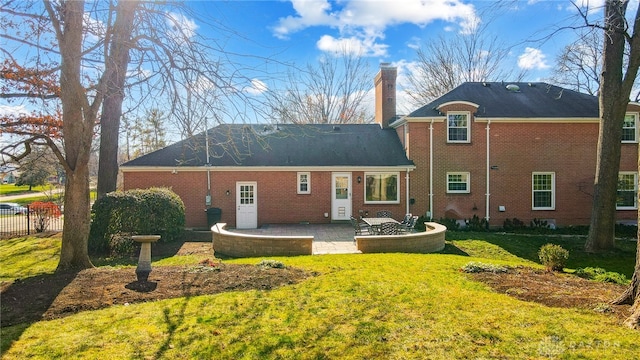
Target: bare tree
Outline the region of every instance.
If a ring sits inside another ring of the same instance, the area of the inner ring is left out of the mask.
[[[129,39],[132,6],[136,7],[136,2],[106,3],[95,3],[87,4],[83,1],[45,1],[41,3],[34,1],[23,2],[9,1],[2,4],[3,30],[2,36],[7,42],[7,46],[2,48],[7,60],[3,63],[2,74],[11,92],[3,93],[3,98],[8,100],[25,99],[28,106],[38,105],[37,109],[28,114],[3,116],[0,122],[3,130],[21,136],[18,141],[2,149],[3,154],[19,160],[29,155],[33,145],[44,144],[50,147],[65,171],[65,206],[64,229],[58,271],[77,270],[93,266],[86,251],[90,224],[89,189],[90,163],[96,124],[105,98],[113,99],[112,94],[119,89],[113,83],[122,71],[118,51],[100,51],[103,47],[107,49],[112,38]],[[107,13],[105,22],[99,21],[97,14]],[[19,60],[13,57],[14,53],[21,54]],[[37,54],[32,57],[24,54]]]
[[[553,74],[551,78],[552,82],[560,86],[581,92],[593,95],[597,95],[600,87],[600,75],[602,67],[602,50],[603,46],[602,31],[594,28],[581,28],[576,41],[566,46],[557,58]]]
[[[601,117],[598,141],[593,205],[589,233],[586,244],[586,250],[594,252],[613,248],[614,244],[615,218],[615,209],[617,197],[618,176],[620,161],[623,122],[629,101],[630,94],[637,76],[638,68],[640,64],[640,35],[635,33],[640,30],[640,18],[637,12],[633,24],[627,23],[626,17],[627,1],[611,1],[605,2],[605,17],[602,25],[592,24],[591,26],[603,28],[604,32],[603,41],[602,72],[600,78],[599,105]],[[583,13],[584,18],[587,19],[587,14]]]
[[[167,3],[143,2],[138,8],[132,35],[128,43],[130,60],[125,81],[118,94],[126,94],[136,102],[130,100],[120,104],[126,108],[126,113],[130,115],[159,110],[168,115],[168,120],[178,127],[182,139],[204,130],[206,126],[234,119],[250,111],[254,113],[263,106],[242,89],[253,81],[242,75],[244,70],[238,58],[245,57],[241,54],[231,54],[225,50],[225,39],[232,37],[237,40],[244,37],[213,18],[202,14],[195,13],[188,3]],[[117,157],[118,149],[117,140],[107,143],[101,142],[101,153],[110,157],[109,161],[101,162],[98,195],[115,190],[114,178],[118,171]],[[114,126],[109,131],[109,137],[112,141],[114,134],[119,133],[119,122],[113,121],[101,125]],[[203,36],[203,32],[196,31],[201,24],[205,26],[219,38]]]
[[[511,49],[501,42],[499,36],[490,34],[491,17],[498,16],[502,3],[496,3],[496,6],[491,6],[485,11],[487,15],[485,22],[476,24],[475,29],[467,33],[457,32],[448,37],[441,36],[417,50],[417,65],[409,79],[410,84],[405,90],[414,106],[420,107],[448,92],[462,83],[467,82],[497,81],[502,80],[516,81],[522,78],[525,72],[515,73],[511,70],[505,70],[503,62]]]
[[[593,27],[587,28],[581,27],[578,31],[577,40],[566,46],[556,60],[556,65],[552,76],[550,80],[557,85],[577,91],[597,96],[600,88],[600,77],[602,70],[603,44],[603,31],[599,28]],[[637,78],[634,87],[635,95],[631,97],[637,101],[640,97],[640,93],[637,87],[638,82]],[[629,58],[628,43],[625,50],[624,63],[624,67],[628,66],[627,62]]]
[[[33,145],[45,144],[51,147],[66,173],[65,220],[61,255],[58,270],[79,269],[92,266],[87,254],[87,243],[90,223],[89,194],[89,166],[93,142],[101,109],[105,136],[100,145],[104,152],[117,154],[119,123],[124,105],[129,113],[136,110],[136,104],[154,104],[148,99],[159,99],[170,111],[181,101],[182,95],[191,86],[182,74],[196,70],[198,83],[206,83],[227,95],[225,107],[235,114],[248,105],[240,90],[247,81],[236,67],[223,70],[217,65],[225,59],[224,43],[197,35],[195,23],[185,15],[191,11],[184,4],[168,3],[115,1],[86,3],[82,1],[9,1],[2,2],[0,26],[3,30],[0,35],[6,42],[0,50],[4,56],[0,74],[5,82],[1,98],[7,101],[25,100],[24,104],[38,109],[27,114],[3,116],[0,120],[1,130],[22,136],[17,142],[4,146],[0,150],[13,161],[18,161],[27,155]],[[117,162],[107,161],[101,165],[102,174],[117,174]],[[108,182],[113,185],[100,187],[104,193],[116,184]],[[127,95],[133,95],[137,101],[127,102]],[[226,35],[239,37],[237,33],[227,31]],[[56,140],[61,139],[62,147],[57,146]],[[216,104],[215,110],[226,109]],[[21,58],[13,58],[16,52]],[[127,75],[123,84],[123,74]]]
[[[140,4],[137,0],[119,1],[115,6],[119,8],[118,12],[120,16],[116,18],[112,31],[106,31],[104,42],[104,54],[106,95],[104,100],[100,122],[100,142],[97,193],[99,199],[116,188],[118,170],[118,148],[120,120],[122,115],[122,106],[125,95],[124,90],[125,81],[127,74],[127,67],[129,63],[129,51],[136,44],[132,37],[134,20]]]
[[[128,161],[132,159],[162,148],[166,146],[165,133],[165,124],[166,118],[160,110],[156,109],[150,109],[144,117],[140,117],[130,120],[124,116],[122,120],[123,129],[125,133],[125,140],[124,159]]]
[[[586,251],[593,252],[614,248],[615,242],[615,209],[617,198],[618,175],[620,163],[622,132],[623,124],[632,89],[637,77],[640,59],[640,14],[637,9],[631,24],[627,20],[628,0],[607,0],[604,5],[604,17],[601,23],[591,23],[588,18],[588,8],[584,9],[576,5],[587,26],[603,30],[602,70],[600,76],[599,104],[600,112],[600,123],[597,150],[597,158],[591,219],[588,237],[585,245]],[[634,273],[629,289],[615,302],[633,304],[632,314],[625,322],[629,327],[640,328],[640,247],[639,245]]]
[[[338,53],[323,56],[317,64],[307,64],[306,69],[292,69],[288,75],[288,80],[283,91],[272,90],[267,93],[268,103],[274,121],[284,123],[304,124],[323,123],[360,123],[367,122],[366,110],[364,101],[371,86],[371,78],[367,64],[360,56],[344,50]]]

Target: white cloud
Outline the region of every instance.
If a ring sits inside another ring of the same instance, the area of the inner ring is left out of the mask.
[[[518,66],[522,69],[530,70],[535,69],[541,70],[546,69],[550,67],[546,62],[546,55],[539,49],[528,47],[523,51],[525,52],[518,57]]]
[[[408,47],[413,50],[417,50],[421,47],[420,46],[421,39],[417,37],[412,37],[408,43],[407,42],[407,47]]]
[[[185,41],[190,39],[195,36],[198,27],[193,20],[188,18],[182,14],[171,12],[167,14],[167,24],[173,32],[170,36],[174,38],[174,40],[179,41]]]
[[[316,45],[320,50],[331,53],[344,54],[350,54],[360,56],[374,56],[379,57],[387,55],[387,51],[388,45],[376,43],[374,38],[369,38],[363,39],[355,37],[341,38],[337,39],[329,35],[324,35],[318,41]]]
[[[13,106],[9,105],[0,105],[0,116],[19,116],[28,115],[32,113],[23,105],[17,105]]]
[[[101,20],[95,19],[91,17],[91,13],[85,12],[83,15],[83,24],[86,30],[83,34],[86,38],[91,44],[95,43],[103,39],[107,30],[105,25]]]
[[[333,28],[339,30],[339,36],[325,35],[321,37],[317,44],[320,49],[333,49],[337,46],[343,44],[356,45],[368,47],[363,53],[372,55],[381,53],[386,54],[386,45],[380,44],[378,40],[383,39],[385,29],[390,26],[400,24],[414,24],[421,27],[438,20],[444,21],[455,25],[461,33],[468,33],[473,32],[481,20],[476,15],[474,6],[470,4],[465,4],[458,0],[403,0],[401,4],[393,0],[366,1],[362,0],[345,0],[333,2],[326,0],[291,0],[294,9],[297,14],[278,19],[278,23],[273,29],[275,36],[285,39],[291,34],[306,28],[321,26]]]
[[[262,81],[258,79],[252,79],[251,81],[251,85],[244,88],[244,92],[245,92],[251,95],[259,95],[267,91],[268,90],[268,86]]]
[[[290,0],[296,12],[297,16],[289,16],[279,19],[279,24],[274,29],[275,35],[281,38],[285,38],[290,34],[308,27],[324,25],[334,26],[336,19],[326,12],[331,9],[331,4],[326,0]]]

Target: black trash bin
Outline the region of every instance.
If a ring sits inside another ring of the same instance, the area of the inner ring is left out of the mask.
[[[221,220],[221,210],[222,209],[213,207],[211,208],[206,209],[208,227],[210,228]]]

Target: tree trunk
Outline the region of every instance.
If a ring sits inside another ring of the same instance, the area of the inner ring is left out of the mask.
[[[101,198],[108,193],[116,190],[117,185],[118,165],[119,130],[124,94],[124,86],[129,60],[129,51],[132,47],[131,36],[135,14],[135,10],[138,5],[138,1],[120,1],[118,5],[116,21],[114,25],[114,31],[109,54],[106,59],[105,75],[104,79],[106,91],[100,123],[101,124],[100,141],[97,197]]]
[[[89,179],[89,168],[87,163],[79,166],[71,173],[67,172],[67,177],[65,185],[64,216],[64,229],[62,239],[62,247],[57,271],[61,272],[72,271],[93,267],[88,255],[88,238],[90,227],[90,202]]]
[[[63,4],[60,15],[62,28],[56,29],[61,55],[60,97],[62,105],[62,114],[64,137],[64,150],[65,158],[63,164],[65,168],[66,176],[64,209],[65,213],[60,260],[56,271],[61,272],[92,267],[88,254],[88,242],[90,218],[89,205],[89,176],[88,165],[96,113],[95,107],[89,105],[80,78],[83,31],[84,1],[70,1]],[[49,3],[45,3],[51,19],[55,19],[55,12]]]
[[[631,310],[631,315],[625,320],[624,324],[629,327],[640,331],[640,246],[637,246],[636,259],[636,263],[633,275],[629,286],[625,292],[617,299],[612,302],[615,304],[633,304]]]
[[[618,176],[620,161],[622,128],[629,97],[623,88],[623,73],[625,41],[624,31],[626,6],[622,6],[619,1],[607,1],[605,7],[605,30],[603,54],[603,65],[601,77],[601,85],[599,94],[600,122],[598,144],[594,194],[589,232],[585,246],[586,252],[594,252],[611,249],[615,246],[615,216],[617,196]]]

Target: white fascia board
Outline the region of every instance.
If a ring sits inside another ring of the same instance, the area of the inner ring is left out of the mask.
[[[419,123],[421,122],[428,123],[435,122],[433,123],[445,122],[446,118],[447,117],[444,116],[440,117],[406,117],[406,122],[412,123],[411,122]]]
[[[445,106],[457,104],[468,105],[475,107],[476,109],[479,108],[480,105],[472,102],[466,101],[451,101],[440,104],[437,108],[438,110]]]
[[[569,124],[573,123],[577,124],[582,123],[599,123],[601,119],[597,118],[497,118],[493,117],[489,118],[482,118],[474,117],[474,122],[481,123],[486,123],[490,121],[492,123],[569,123]]]
[[[401,165],[397,166],[346,166],[324,167],[305,167],[301,166],[297,167],[292,166],[280,167],[269,167],[265,166],[247,167],[230,166],[220,167],[216,166],[204,167],[181,167],[177,166],[173,167],[147,166],[129,166],[119,168],[123,172],[150,172],[154,171],[161,172],[173,172],[171,171],[184,172],[188,171],[197,172],[208,171],[223,172],[267,172],[271,171],[296,172],[304,171],[311,172],[316,172],[320,171],[333,172],[374,171],[403,171],[407,170],[411,171],[415,169],[415,165]]]

